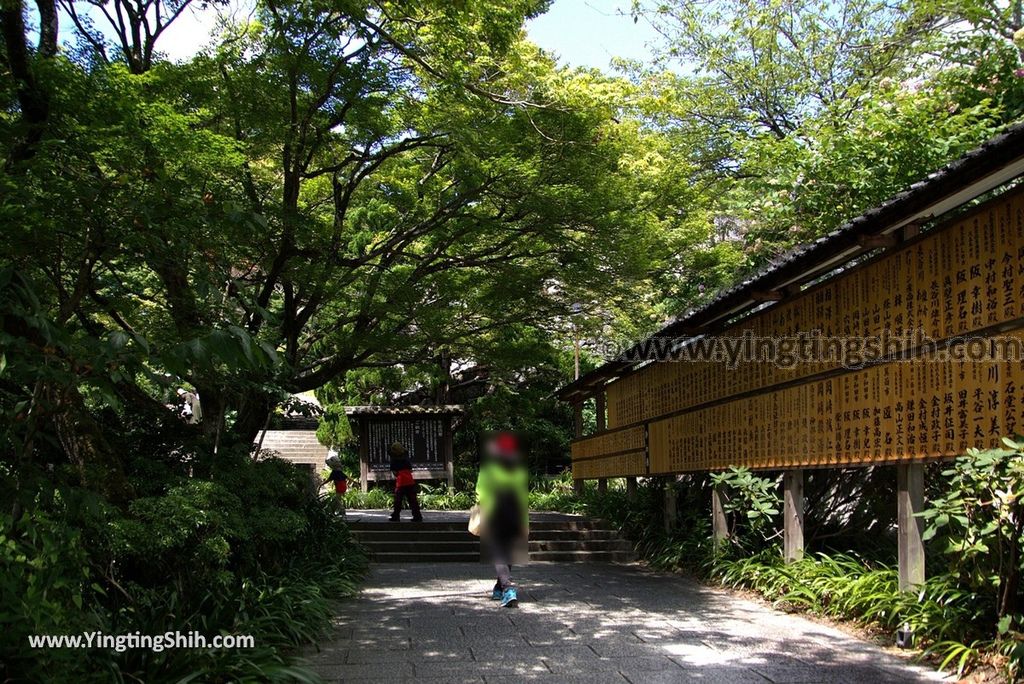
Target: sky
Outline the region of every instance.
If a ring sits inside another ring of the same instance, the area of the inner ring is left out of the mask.
[[[611,58],[618,57],[647,60],[650,54],[649,45],[657,40],[657,35],[647,22],[642,19],[635,24],[629,14],[630,0],[555,0],[550,10],[545,14],[528,22],[526,27],[529,38],[545,50],[558,56],[560,62],[568,66],[591,67],[609,71]],[[188,10],[160,38],[159,48],[173,60],[186,59],[207,43],[214,24],[213,12]],[[252,4],[245,2],[233,2],[237,12],[244,14]],[[65,37],[72,32],[69,22],[61,28]]]
[[[617,57],[649,61],[651,43],[658,43],[658,35],[643,18],[635,23],[629,14],[630,0],[556,0],[547,13],[528,22],[526,29],[530,40],[546,50],[557,55],[562,63],[569,66],[590,67],[608,70],[611,59]]]

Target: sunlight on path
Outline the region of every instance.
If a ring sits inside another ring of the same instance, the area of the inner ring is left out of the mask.
[[[937,674],[833,628],[780,612],[680,577],[649,572],[635,567],[597,564],[534,564],[516,571],[521,600],[519,609],[501,609],[487,598],[493,581],[487,578],[488,567],[478,564],[375,566],[360,597],[344,605],[334,637],[308,656],[307,663],[328,681],[393,681],[508,682],[528,680],[599,683],[708,682],[907,682],[942,681]]]

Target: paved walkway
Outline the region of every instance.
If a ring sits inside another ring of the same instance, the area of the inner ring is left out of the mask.
[[[501,609],[488,598],[493,581],[487,579],[488,567],[477,564],[375,565],[360,597],[344,604],[334,637],[309,654],[306,662],[327,681],[519,682],[523,681],[654,684],[660,682],[912,682],[940,680],[938,675],[840,631],[677,576],[655,573],[633,566],[534,563],[515,572],[521,598],[519,609]]]

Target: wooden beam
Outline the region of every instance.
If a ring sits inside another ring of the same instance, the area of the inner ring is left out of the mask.
[[[803,469],[784,471],[783,479],[784,501],[784,559],[786,563],[791,563],[801,559],[804,553],[804,473]]]
[[[922,519],[916,515],[924,509],[924,465],[919,463],[897,465],[897,490],[898,562],[899,587],[901,591],[911,591],[925,582],[925,558],[923,538],[924,525]]]
[[[597,432],[603,432],[606,428],[606,395],[603,389],[595,397],[596,421],[596,428]]]
[[[637,477],[626,477],[626,492],[628,500],[634,500],[637,495]]]
[[[889,233],[891,234],[867,235],[858,236],[857,243],[863,248],[871,249],[878,248],[886,248],[895,246],[899,241],[897,234]]]
[[[900,229],[902,233],[902,239],[905,241],[917,237],[920,233],[922,227],[933,220],[935,216],[929,215],[927,216],[918,218],[906,224]]]
[[[607,494],[608,488],[608,478],[598,478],[598,492],[603,495]]]
[[[784,292],[777,290],[770,290],[768,291],[752,291],[750,294],[751,299],[758,302],[768,302],[779,301],[783,299],[785,295]]]

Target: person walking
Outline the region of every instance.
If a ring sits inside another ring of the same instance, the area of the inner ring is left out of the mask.
[[[395,477],[395,483],[393,512],[389,519],[394,522],[399,522],[404,500],[409,503],[413,522],[422,522],[422,517],[418,500],[418,487],[413,476],[411,462],[408,457],[407,449],[400,442],[395,442],[389,447],[390,463],[390,469]]]
[[[483,457],[476,486],[477,499],[481,510],[485,550],[495,567],[496,581],[491,594],[492,599],[499,600],[502,607],[516,607],[518,603],[517,589],[511,578],[512,568],[517,559],[527,557],[529,525],[528,474],[519,446],[518,438],[513,433],[497,433],[485,441]]]
[[[342,463],[336,452],[332,452],[326,462],[330,469],[330,473],[320,486],[333,483],[335,488],[337,505],[339,508],[342,519],[346,517],[345,497],[348,487],[348,478],[343,469]]]

